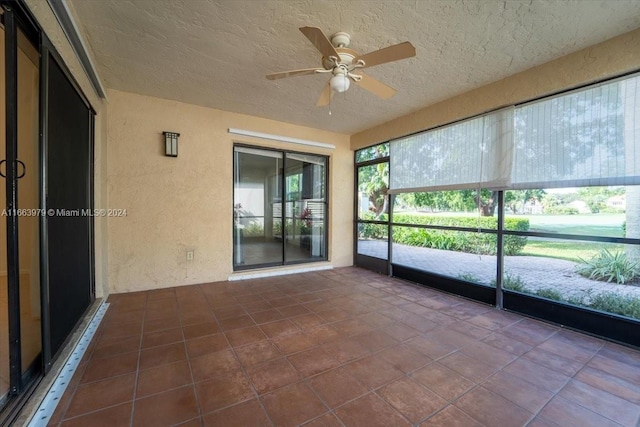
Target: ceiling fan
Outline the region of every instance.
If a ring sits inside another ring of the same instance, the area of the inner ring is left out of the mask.
[[[323,90],[316,104],[318,106],[324,106],[328,105],[335,92],[342,93],[349,89],[351,81],[381,98],[386,99],[392,97],[396,90],[362,72],[361,69],[416,56],[415,47],[409,42],[404,42],[362,55],[348,48],[351,40],[350,35],[344,32],[338,32],[332,35],[330,41],[319,27],[301,27],[300,30],[322,54],[322,68],[311,68],[281,72],[267,75],[266,79],[273,80],[295,76],[322,73],[329,73],[333,75]],[[354,73],[357,69],[358,73]]]

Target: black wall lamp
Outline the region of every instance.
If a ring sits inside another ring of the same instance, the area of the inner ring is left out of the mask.
[[[178,138],[181,134],[174,132],[170,132],[164,131],[163,133],[165,140],[165,155],[171,157],[178,157]]]

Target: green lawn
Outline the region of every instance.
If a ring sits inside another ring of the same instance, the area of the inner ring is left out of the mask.
[[[520,254],[520,256],[536,256],[563,259],[571,261],[579,262],[580,258],[587,260],[596,255],[602,248],[606,248],[611,251],[622,250],[623,246],[616,244],[604,244],[596,242],[560,241],[540,240],[532,240],[530,237],[526,246]]]
[[[608,237],[624,237],[622,224],[625,219],[625,214],[589,214],[585,215],[529,215],[530,225],[530,231],[571,234],[578,235],[590,235]],[[587,260],[594,256],[603,248],[614,251],[623,249],[623,245],[597,243],[599,242],[541,240],[529,238],[527,244],[520,255],[537,256],[564,259],[579,262],[581,258]]]
[[[530,222],[530,231],[553,233],[558,233],[584,235],[591,235],[607,237],[624,237],[622,226],[625,219],[625,214],[584,214],[582,215],[531,215],[527,216]]]

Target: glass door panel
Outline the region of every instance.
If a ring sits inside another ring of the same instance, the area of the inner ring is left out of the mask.
[[[0,217],[0,405],[6,399],[10,386],[9,363],[9,339],[8,316],[8,289],[7,242],[7,216],[3,214]],[[5,159],[6,147],[6,114],[5,107],[6,103],[5,76],[5,34],[4,29],[0,29],[0,61],[1,65],[0,72],[0,159]],[[6,209],[6,190],[5,181],[3,178],[0,182],[0,208]],[[6,175],[6,162],[0,165],[0,172]]]
[[[379,163],[357,167],[357,210],[358,228],[356,254],[370,257],[387,260],[389,244],[388,240],[389,200],[387,193],[389,170],[389,163],[385,161]],[[362,158],[364,154],[360,153],[358,157]]]
[[[283,264],[283,254],[282,243],[287,234],[283,227],[282,215],[283,211],[281,189],[282,154],[278,152],[241,147],[235,147],[234,152],[235,171],[234,186],[234,267],[279,264]]]
[[[325,176],[326,159],[322,157],[292,153],[287,153],[285,165],[285,186],[286,208],[285,217],[287,236],[285,251],[285,258],[288,263],[326,257],[325,232],[326,199]]]
[[[39,218],[37,214],[39,206],[39,146],[38,137],[39,115],[39,53],[22,32],[18,30],[18,161],[18,177],[22,176],[18,181],[18,207],[22,213],[18,218],[18,227],[20,306],[22,372],[26,372],[33,367],[41,353],[42,348],[40,314],[40,285]]]

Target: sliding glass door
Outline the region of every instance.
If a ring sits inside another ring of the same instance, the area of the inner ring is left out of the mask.
[[[326,260],[326,171],[327,159],[321,156],[264,149],[236,145],[234,149],[234,211],[233,240],[234,244],[233,261],[235,270],[321,260]]]
[[[0,215],[0,403],[5,400],[8,395],[10,388],[9,334],[8,276],[7,253],[7,215]],[[0,60],[2,63],[2,70],[0,70],[0,109],[2,109],[0,116],[0,120],[3,132],[0,132],[0,157],[5,158],[6,148],[6,136],[4,131],[6,128],[6,113],[5,109],[6,101],[5,66],[5,32],[3,27],[0,31],[1,40],[0,41]],[[0,202],[4,208],[6,204],[6,187],[3,182],[0,186]],[[0,171],[6,178],[6,159],[0,163]]]
[[[89,216],[68,216],[57,212],[91,212],[93,207],[93,151],[94,113],[47,37],[42,32],[22,2],[0,0],[0,178],[0,332],[0,425],[11,424],[42,375],[48,372],[74,329],[94,298],[93,259],[93,219]]]
[[[18,29],[18,59],[17,63],[18,77],[18,135],[17,206],[21,214],[17,216],[18,242],[20,318],[21,368],[23,377],[32,375],[38,370],[42,347],[41,327],[40,280],[40,234],[38,213],[40,176],[39,157],[39,55],[37,49],[27,39],[23,32]]]
[[[235,179],[234,190],[234,266],[282,264],[283,260],[282,240],[283,236],[281,177],[283,155],[279,152],[242,147],[236,147],[234,154]]]
[[[303,261],[309,261],[313,259],[324,259],[325,207],[325,158],[323,157],[293,153],[286,153],[285,189],[286,201],[286,228],[288,235],[286,240],[285,251],[286,260],[290,262]]]
[[[0,81],[0,120],[2,124],[0,135],[0,173],[4,181],[0,188],[0,204],[2,213],[0,217],[0,406],[21,393],[33,377],[41,372],[42,341],[41,336],[40,268],[39,187],[41,180],[39,161],[39,83],[40,75],[38,50],[28,35],[23,31],[22,22],[13,9],[2,9],[3,27],[0,31],[0,55],[2,66]]]

